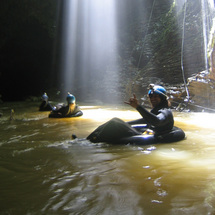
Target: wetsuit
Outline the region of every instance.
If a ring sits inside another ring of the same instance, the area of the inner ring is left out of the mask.
[[[62,106],[58,109],[52,111],[49,116],[50,118],[53,117],[75,117],[82,116],[83,114],[83,112],[81,111],[79,106],[77,104],[74,109],[71,110],[69,105],[64,105]]]
[[[111,142],[116,141],[122,138],[141,134],[148,128],[152,129],[155,133],[155,137],[160,135],[165,134],[171,131],[173,127],[174,121],[172,113],[168,106],[162,104],[157,107],[152,109],[151,112],[148,111],[143,107],[139,105],[136,109],[141,114],[143,118],[136,120],[128,122],[127,123],[118,118],[114,118],[110,120],[104,124],[100,126],[90,134],[90,135],[86,138],[92,142]],[[133,124],[147,124],[145,129],[143,130],[139,130],[131,126],[131,125],[135,125]]]
[[[158,106],[158,107],[152,109],[150,112],[145,109],[144,107],[139,105],[136,109],[141,115],[143,118],[136,120],[128,122],[128,124],[132,125],[137,124],[147,124],[147,128],[151,129],[156,133],[154,134],[160,135],[171,131],[173,127],[174,123],[173,115],[171,110],[167,107]]]
[[[42,102],[39,107],[39,111],[48,111],[52,110],[53,107],[52,106],[48,101],[42,101]]]

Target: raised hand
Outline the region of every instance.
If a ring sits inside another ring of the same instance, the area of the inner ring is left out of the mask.
[[[124,103],[129,105],[133,107],[134,108],[138,108],[136,107],[140,104],[139,103],[137,99],[135,94],[132,95],[134,96],[130,98],[129,101],[124,101]]]

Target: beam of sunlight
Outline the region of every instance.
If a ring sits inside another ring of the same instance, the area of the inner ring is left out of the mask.
[[[211,7],[214,8],[214,0],[208,0],[210,4]]]
[[[84,110],[84,115],[81,117],[84,119],[91,119],[95,121],[102,122],[104,122],[111,119],[112,118],[117,117],[122,119],[126,121],[132,120],[138,118],[140,118],[140,114],[136,111],[126,110],[122,111],[121,109],[116,110],[112,109],[106,109],[97,107],[91,108],[93,107],[85,109],[81,108]]]
[[[62,27],[61,34],[62,32],[61,61],[60,69],[62,74],[61,81],[62,87],[61,91],[65,93],[69,91],[85,101],[95,99],[102,100],[109,99],[116,100],[117,95],[113,93],[117,91],[118,82],[117,65],[117,36],[115,14],[115,0],[92,0],[88,1],[76,0],[71,1],[69,0],[65,0],[62,9]]]

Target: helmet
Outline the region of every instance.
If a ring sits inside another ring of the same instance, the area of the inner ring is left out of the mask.
[[[41,99],[45,101],[49,99],[48,98],[47,93],[44,93],[41,98]]]
[[[163,87],[158,85],[150,84],[149,87],[148,95],[157,94],[162,98],[167,98],[166,91],[167,90]]]
[[[73,95],[69,93],[68,92],[67,98],[66,98],[68,103],[70,104],[75,103],[75,99],[76,100],[74,95]]]

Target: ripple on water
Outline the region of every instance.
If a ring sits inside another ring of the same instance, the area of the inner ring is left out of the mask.
[[[187,115],[182,113],[176,119],[177,123],[185,130],[188,139],[172,144],[160,144],[149,146],[115,146],[103,143],[93,144],[84,139],[69,140],[74,130],[78,137],[85,137],[104,120],[97,121],[88,114],[76,120],[71,119],[53,120],[47,118],[47,113],[41,114],[33,113],[20,114],[16,112],[17,120],[0,122],[1,139],[0,143],[1,197],[1,205],[5,205],[5,211],[13,207],[18,210],[22,204],[24,212],[18,214],[28,214],[25,212],[30,210],[29,214],[158,214],[163,210],[170,214],[182,214],[184,209],[187,214],[194,214],[197,210],[207,214],[215,208],[214,183],[215,174],[214,169],[215,163],[214,156],[215,152],[214,141],[214,128],[210,128],[208,121],[214,122],[212,115],[191,114]],[[198,115],[202,120],[206,116],[205,125],[198,123]],[[93,114],[98,113],[96,108]],[[26,106],[23,112],[29,108]],[[106,113],[102,110],[102,114]]]
[[[14,150],[12,154],[12,156],[16,156],[24,153],[29,152],[34,150],[34,148],[26,148],[28,149],[20,150]]]

